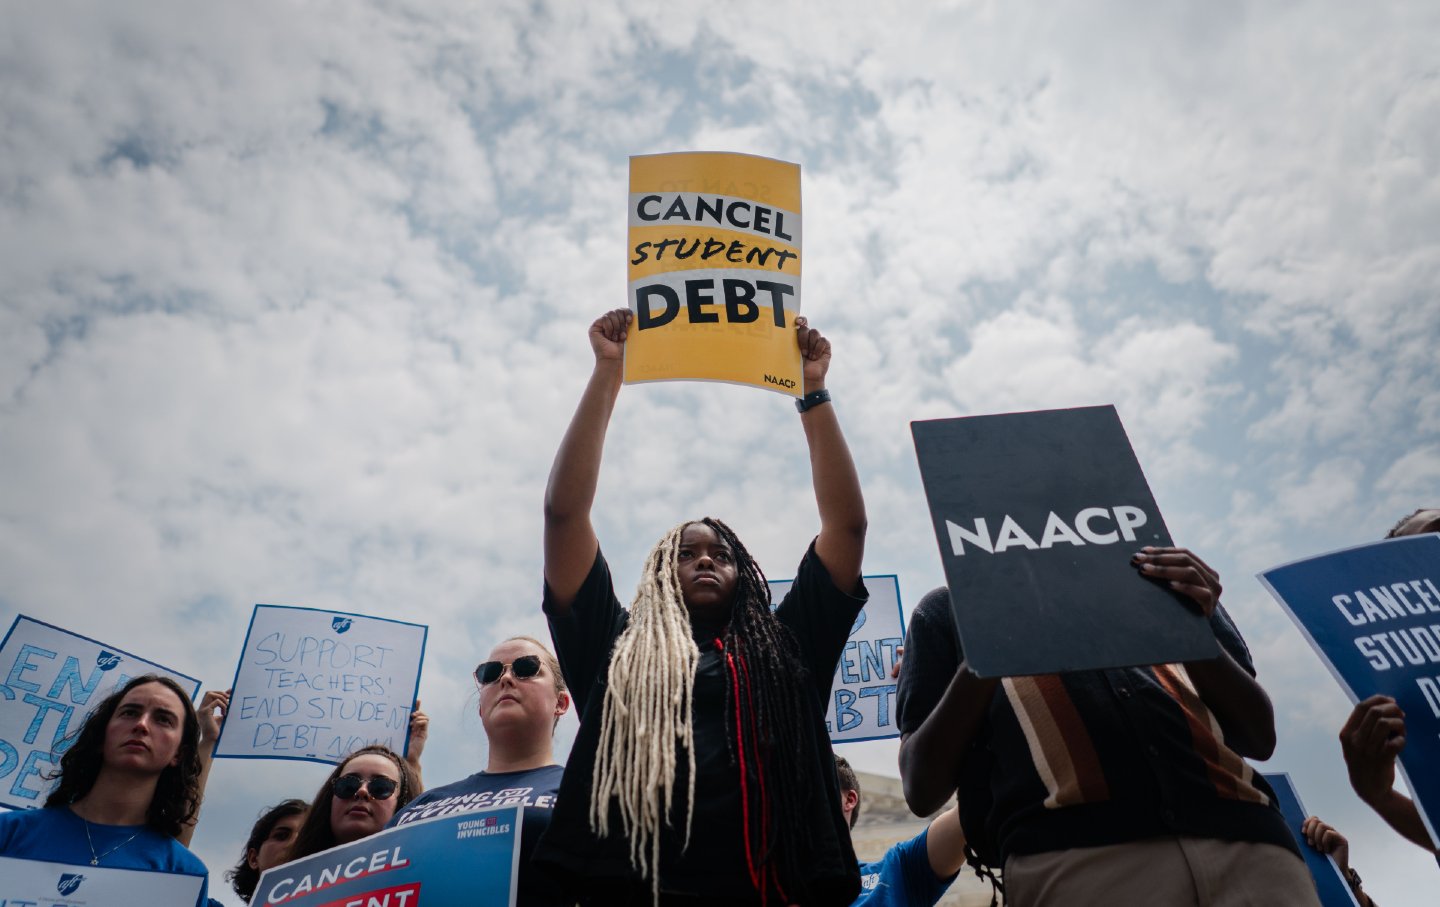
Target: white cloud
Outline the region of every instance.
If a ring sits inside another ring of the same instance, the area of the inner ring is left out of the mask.
[[[672,4],[443,4],[328,7],[49,4],[12,9],[0,49],[0,379],[0,596],[13,607],[190,669],[223,684],[253,601],[332,606],[427,620],[435,629],[423,689],[437,726],[428,775],[438,781],[473,770],[484,755],[465,674],[500,635],[545,632],[538,617],[540,498],[550,459],[589,367],[584,325],[622,300],[625,155],[702,146],[799,159],[806,169],[806,313],[837,342],[832,385],[870,498],[869,570],[899,573],[909,601],[941,580],[905,422],[968,413],[1115,402],[1173,529],[1220,568],[1281,716],[1282,757],[1313,807],[1344,818],[1380,901],[1403,905],[1424,868],[1348,798],[1329,743],[1341,704],[1287,622],[1245,576],[1279,561],[1380,536],[1399,514],[1435,498],[1440,416],[1435,374],[1440,266],[1440,80],[1431,53],[1440,15],[1431,3],[1366,7],[1320,1],[1192,7],[1123,4],[786,7],[752,2],[678,13]],[[788,574],[816,522],[798,424],[784,400],[724,386],[628,387],[613,426],[596,518],[625,600],[649,543],[678,518],[709,511],[734,523],[773,576]],[[312,766],[259,775],[226,763],[197,845],[215,869],[225,864],[258,802],[310,791],[320,778]],[[893,749],[873,746],[864,767],[893,771]]]

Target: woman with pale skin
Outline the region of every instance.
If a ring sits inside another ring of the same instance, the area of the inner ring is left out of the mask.
[[[404,760],[386,746],[376,744],[358,749],[339,764],[317,793],[291,847],[287,860],[297,860],[336,846],[352,843],[379,832],[413,798],[415,782]]]
[[[135,678],[96,704],[61,759],[57,782],[41,809],[8,811],[0,816],[0,856],[104,868],[136,869],[199,876],[198,906],[208,902],[205,864],[175,839],[192,818],[198,801],[198,718],[186,693],[169,677],[147,675]]]
[[[555,656],[536,639],[521,636],[505,640],[493,648],[473,674],[479,693],[479,713],[488,742],[486,769],[451,784],[429,790],[398,813],[390,825],[401,826],[417,820],[507,806],[522,806],[524,810],[516,907],[545,907],[567,903],[553,878],[533,871],[530,857],[542,832],[548,827],[563,771],[554,758],[553,741],[556,725],[571,703]]]

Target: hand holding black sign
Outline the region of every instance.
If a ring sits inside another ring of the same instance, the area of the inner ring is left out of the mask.
[[[1174,547],[1113,406],[911,423],[918,457],[967,663],[981,677],[1020,676],[1124,666],[1214,660],[1220,651],[1206,621],[1220,598],[1219,576],[1193,553]],[[1157,583],[1137,582],[1136,567]]]

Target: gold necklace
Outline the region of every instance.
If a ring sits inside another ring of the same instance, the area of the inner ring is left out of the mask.
[[[93,842],[88,821],[81,817],[85,830],[88,844],[92,854],[90,865],[95,866],[99,865],[100,859],[111,854],[125,846],[132,841],[138,836],[137,832],[119,844],[102,853],[97,854]]]

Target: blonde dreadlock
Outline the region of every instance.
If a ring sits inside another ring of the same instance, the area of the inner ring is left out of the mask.
[[[615,642],[604,700],[590,806],[590,826],[601,836],[608,836],[611,801],[615,800],[631,850],[631,865],[651,879],[654,901],[659,902],[660,823],[670,821],[677,767],[677,746],[683,746],[688,764],[683,846],[688,846],[696,792],[692,705],[699,655],[678,577],[679,542],[689,522],[676,525],[649,553],[625,629]],[[731,762],[740,776],[746,867],[763,904],[772,889],[784,903],[807,898],[804,867],[813,853],[812,837],[805,825],[805,798],[814,787],[805,773],[807,744],[814,744],[815,720],[803,696],[810,679],[791,632],[772,613],[770,592],[762,570],[728,525],[708,516],[702,520],[733,553],[738,570],[736,594],[727,626],[716,641],[729,672],[724,729]]]
[[[658,902],[661,821],[669,819],[677,766],[677,744],[683,748],[688,761],[684,838],[687,847],[694,804],[695,766],[692,714],[694,681],[699,655],[678,581],[678,548],[686,522],[671,529],[649,553],[635,598],[630,607],[628,625],[616,642],[609,669],[593,778],[590,825],[601,836],[608,836],[611,799],[618,805],[623,833],[629,840],[631,865],[650,878]]]

